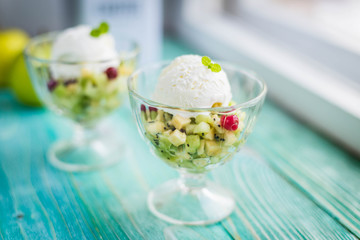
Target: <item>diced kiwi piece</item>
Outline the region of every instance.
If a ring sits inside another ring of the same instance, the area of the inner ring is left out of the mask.
[[[166,120],[167,122],[172,120],[173,115],[169,113],[165,112],[164,115],[165,122]]]
[[[169,141],[175,146],[178,146],[184,144],[186,141],[186,134],[176,129],[176,130],[171,133],[169,137]]]
[[[69,94],[65,86],[61,84],[60,84],[54,89],[53,94],[60,98],[61,97],[67,97]]]
[[[147,132],[151,134],[152,135],[157,135],[155,134],[160,133],[164,132],[164,130],[165,126],[163,122],[157,121],[155,122],[149,122],[146,126],[146,128]]]
[[[150,111],[150,116],[151,120],[155,120],[158,114],[157,111]]]
[[[211,128],[209,132],[205,134],[204,134],[203,138],[209,140],[214,140],[214,131],[215,133],[214,128]]]
[[[184,150],[180,151],[179,150],[176,154],[176,155],[179,159],[180,160],[187,160],[191,159],[191,155],[187,152]]]
[[[191,121],[190,118],[183,117],[179,115],[175,115],[172,119],[172,125],[174,125],[176,129],[180,130],[181,129],[187,125],[190,124]]]
[[[204,135],[208,133],[210,130],[210,125],[208,123],[204,122],[199,122],[201,123],[197,124],[193,131],[193,133]]]
[[[83,68],[81,71],[82,76],[81,79],[82,80],[85,82],[88,82],[92,84],[92,85],[101,86],[106,85],[104,84],[108,83],[107,77],[105,73],[95,75],[90,71],[87,69]]]
[[[190,169],[194,169],[196,167],[193,163],[192,161],[184,161],[178,165],[180,165],[180,167]]]
[[[173,145],[171,145],[169,149],[169,153],[173,155],[177,155],[175,154],[179,151],[178,147],[177,147]]]
[[[197,150],[200,146],[200,137],[197,135],[187,135],[186,138],[186,147],[185,147],[187,152],[190,153],[196,153]]]
[[[235,142],[233,145],[234,147],[238,147],[244,144],[245,142],[245,140],[244,139],[240,139],[240,140]]]
[[[169,137],[172,132],[171,130],[167,130],[163,132],[162,135],[168,137]]]
[[[161,134],[159,136],[159,148],[163,149],[164,151],[168,151],[170,148],[172,144],[169,139],[168,136]]]
[[[205,140],[200,140],[200,145],[198,149],[197,150],[197,154],[199,155],[203,155],[205,151]]]
[[[147,121],[147,117],[145,111],[141,111],[141,118],[143,122],[146,122]]]
[[[211,164],[215,164],[219,163],[222,159],[221,157],[211,157],[211,161],[210,159],[211,163]]]
[[[206,158],[197,158],[199,159],[194,159],[193,162],[194,165],[198,167],[204,167],[209,164],[209,160]]]
[[[224,134],[224,140],[225,138],[224,145],[229,146],[233,145],[237,140],[237,139],[234,133],[229,131],[226,131]]]
[[[220,125],[220,119],[218,115],[217,114],[213,114],[212,116],[211,114],[211,121],[210,125],[213,127],[217,126],[215,125]]]
[[[221,148],[220,146],[217,142],[209,140],[206,140],[205,143],[205,151],[208,156],[214,156],[220,153],[221,152]]]
[[[157,115],[155,120],[157,121],[161,121],[164,122],[164,111],[162,110],[158,110]]]
[[[194,129],[196,126],[196,124],[188,124],[187,126],[186,124],[185,130],[187,134],[192,134]]]
[[[210,116],[208,115],[198,114],[200,115],[197,115],[195,120],[197,124],[201,124],[199,123],[204,122],[211,124],[209,123],[212,123],[212,120]]]
[[[93,83],[87,82],[83,90],[83,94],[90,97],[94,97],[96,96],[98,91],[97,87],[96,87],[92,84]]]

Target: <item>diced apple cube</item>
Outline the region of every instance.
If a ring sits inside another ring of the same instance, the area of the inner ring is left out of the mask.
[[[210,156],[214,156],[220,153],[221,152],[221,148],[217,142],[209,140],[206,140],[205,145],[205,150],[207,155]]]
[[[214,140],[214,131],[215,133],[214,128],[211,128],[209,132],[202,137],[205,139],[210,140]]]
[[[208,159],[204,158],[200,158],[193,160],[193,164],[197,166],[198,167],[204,167],[209,164],[209,163]]]
[[[212,120],[210,116],[208,115],[206,115],[200,114],[196,116],[195,121],[197,124],[201,124],[199,123],[204,122],[211,124],[212,122]]]
[[[197,124],[193,131],[193,133],[205,135],[206,134],[210,131],[210,126],[209,124],[205,122],[200,122],[202,123]]]
[[[155,120],[158,121],[164,122],[164,111],[162,110],[158,110],[158,113]]]
[[[191,121],[190,118],[186,118],[179,115],[175,115],[172,120],[172,125],[174,125],[176,129],[180,130],[181,129],[185,126],[189,124],[190,124]]]
[[[194,130],[194,129],[196,126],[196,124],[188,124],[187,126],[186,124],[185,130],[187,134],[192,134]]]
[[[155,121],[157,122],[149,122],[146,126],[146,131],[152,135],[157,135],[155,134],[160,133],[164,132],[164,130],[165,126],[163,122]]]
[[[180,145],[184,144],[186,141],[186,134],[176,129],[176,130],[171,133],[169,137],[169,141],[175,146],[178,147]]]
[[[172,132],[171,130],[167,130],[162,133],[165,137],[166,136],[169,137]]]
[[[221,126],[220,121],[218,124],[214,125],[214,127],[216,131],[217,132],[221,134],[225,133],[226,129],[225,129]]]
[[[205,140],[200,140],[200,145],[197,151],[198,155],[200,155],[204,154],[205,142]]]
[[[225,142],[224,140],[224,145],[229,146],[233,145],[237,140],[237,139],[234,133],[229,131],[226,131],[224,135]]]
[[[197,135],[187,135],[186,140],[186,151],[190,153],[195,153],[199,147],[200,145],[200,137]]]
[[[217,114],[213,114],[211,117],[211,121],[212,120],[210,124],[211,126],[215,127],[215,126],[220,124],[220,119]]]

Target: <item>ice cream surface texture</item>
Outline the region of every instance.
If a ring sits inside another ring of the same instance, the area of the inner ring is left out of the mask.
[[[206,66],[202,64],[202,57],[198,55],[184,55],[178,57],[171,62],[170,65],[163,69],[159,77],[158,82],[151,100],[173,106],[187,108],[211,108],[215,104],[218,106],[228,106],[232,98],[231,89],[226,73],[222,70],[219,72],[213,72]]]
[[[98,37],[94,37],[90,35],[91,27],[86,25],[82,25],[67,29],[59,34],[53,44],[51,58],[56,61],[73,62],[84,62],[84,67],[86,67],[87,62],[102,61],[107,61],[102,64],[98,64],[94,70],[94,66],[90,66],[94,71],[101,72],[112,66],[118,66],[117,53],[115,45],[115,41],[112,35],[108,33],[102,35]],[[52,66],[52,72],[55,78],[69,78],[78,77],[81,72],[81,66],[73,64],[68,64],[54,63]],[[110,61],[105,60],[114,59]]]

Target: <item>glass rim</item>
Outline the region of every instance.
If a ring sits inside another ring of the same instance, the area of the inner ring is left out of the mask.
[[[182,107],[174,106],[151,100],[151,99],[142,96],[138,93],[136,91],[132,86],[132,82],[135,77],[141,73],[154,69],[158,68],[161,66],[167,65],[171,63],[170,59],[150,65],[148,65],[138,69],[129,76],[127,84],[128,86],[129,94],[131,94],[142,100],[144,102],[152,106],[159,108],[167,108],[175,110],[183,111],[200,112],[230,112],[236,109],[252,107],[262,100],[265,96],[267,92],[267,86],[264,80],[254,72],[253,73],[257,76],[252,76],[251,71],[242,68],[233,63],[225,61],[215,61],[223,66],[226,66],[226,68],[231,68],[257,81],[261,88],[260,92],[254,97],[244,102],[238,103],[234,105],[230,106],[221,107],[199,108],[186,108]]]
[[[26,46],[24,52],[25,57],[42,63],[49,63],[58,64],[71,65],[88,64],[86,63],[93,64],[98,64],[105,63],[116,60],[127,60],[135,58],[139,55],[140,51],[140,46],[136,41],[129,38],[122,38],[121,41],[127,41],[134,45],[134,49],[129,51],[124,55],[120,55],[118,52],[116,57],[111,58],[107,59],[91,61],[92,60],[82,61],[74,61],[58,60],[48,59],[37,57],[30,53],[30,49],[32,46],[36,46],[41,43],[49,41],[53,41],[55,38],[61,31],[52,31],[54,32],[49,32],[38,35],[30,39],[30,40]]]

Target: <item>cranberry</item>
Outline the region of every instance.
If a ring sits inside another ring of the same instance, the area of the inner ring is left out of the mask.
[[[117,74],[117,69],[113,67],[108,67],[110,68],[107,68],[105,72],[109,80],[115,79],[117,77],[118,73]]]
[[[223,115],[220,120],[221,126],[226,129],[232,131],[233,131],[237,130],[239,124],[239,120],[237,116],[236,115],[232,115],[228,116]]]
[[[144,112],[146,111],[146,109],[145,105],[142,104],[141,107],[141,111]]]
[[[152,111],[158,111],[158,109],[154,107],[149,107],[149,110]]]
[[[51,80],[47,83],[47,86],[50,92],[54,90],[58,84],[59,83],[55,80],[53,79],[49,79]]]

